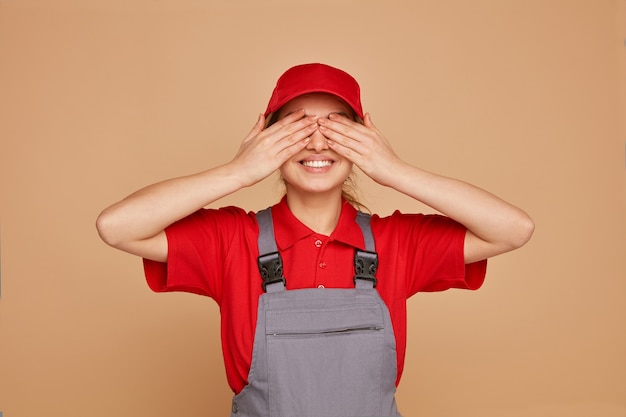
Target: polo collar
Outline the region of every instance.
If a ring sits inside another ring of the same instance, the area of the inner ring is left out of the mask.
[[[289,208],[286,201],[286,197],[283,197],[280,202],[272,207],[272,216],[274,220],[275,237],[277,246],[280,250],[285,250],[291,247],[297,242],[310,236],[317,234],[295,217]],[[357,248],[364,249],[364,241],[361,230],[356,222],[357,210],[350,204],[346,200],[342,200],[342,208],[337,226],[329,237],[330,241],[335,240]]]

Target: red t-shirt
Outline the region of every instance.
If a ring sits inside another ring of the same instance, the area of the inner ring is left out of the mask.
[[[240,392],[246,384],[251,361],[257,314],[258,299],[262,292],[261,279],[257,264],[258,251],[257,240],[259,231],[254,213],[235,207],[217,209],[203,209],[166,228],[168,243],[168,263],[143,260],[146,277],[151,289],[158,292],[171,291],[184,291],[212,297],[220,305],[222,347],[228,383],[235,393]],[[406,299],[417,292],[440,291],[452,288],[477,289],[482,285],[486,271],[486,261],[465,265],[463,251],[465,228],[449,218],[438,215],[404,214],[397,211],[387,218],[372,214],[371,225],[379,260],[377,289],[389,309],[397,344],[398,384],[403,370],[406,342]],[[344,202],[338,225],[330,236],[317,234],[299,221],[291,212],[284,198],[272,210],[277,246],[282,257],[287,289],[318,287],[335,288],[353,288],[354,267],[353,262],[355,248],[365,249],[362,234],[355,220],[357,212],[350,204]]]

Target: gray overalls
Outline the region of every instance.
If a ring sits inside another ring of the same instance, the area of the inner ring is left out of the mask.
[[[355,257],[355,289],[326,289],[312,288],[287,291],[282,273],[282,262],[276,246],[270,208],[257,213],[259,228],[259,263],[265,294],[260,295],[251,366],[248,377],[248,385],[233,398],[231,417],[362,417],[399,416],[394,398],[397,367],[395,339],[388,309],[375,289],[377,258],[368,215],[359,212],[357,221],[363,233],[366,246],[366,251],[357,250]]]

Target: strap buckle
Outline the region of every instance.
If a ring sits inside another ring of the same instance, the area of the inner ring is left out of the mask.
[[[364,251],[358,250],[355,252],[354,265],[355,271],[354,282],[359,279],[373,282],[373,287],[376,287],[377,283],[377,279],[375,276],[378,265],[378,256],[376,252]]]
[[[263,291],[266,292],[267,285],[281,282],[286,286],[286,280],[283,275],[283,269],[282,258],[278,252],[272,252],[258,257],[258,264],[260,273],[263,280],[262,285]]]

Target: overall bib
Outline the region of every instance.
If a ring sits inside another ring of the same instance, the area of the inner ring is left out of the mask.
[[[363,233],[366,246],[366,251],[357,250],[355,256],[355,289],[331,289],[317,288],[286,290],[282,269],[282,261],[276,247],[270,208],[257,213],[259,228],[259,263],[265,294],[260,295],[251,366],[248,377],[248,384],[233,398],[231,417],[366,417],[399,416],[394,398],[397,367],[395,339],[388,309],[375,289],[377,258],[368,215],[359,212],[357,221]]]

